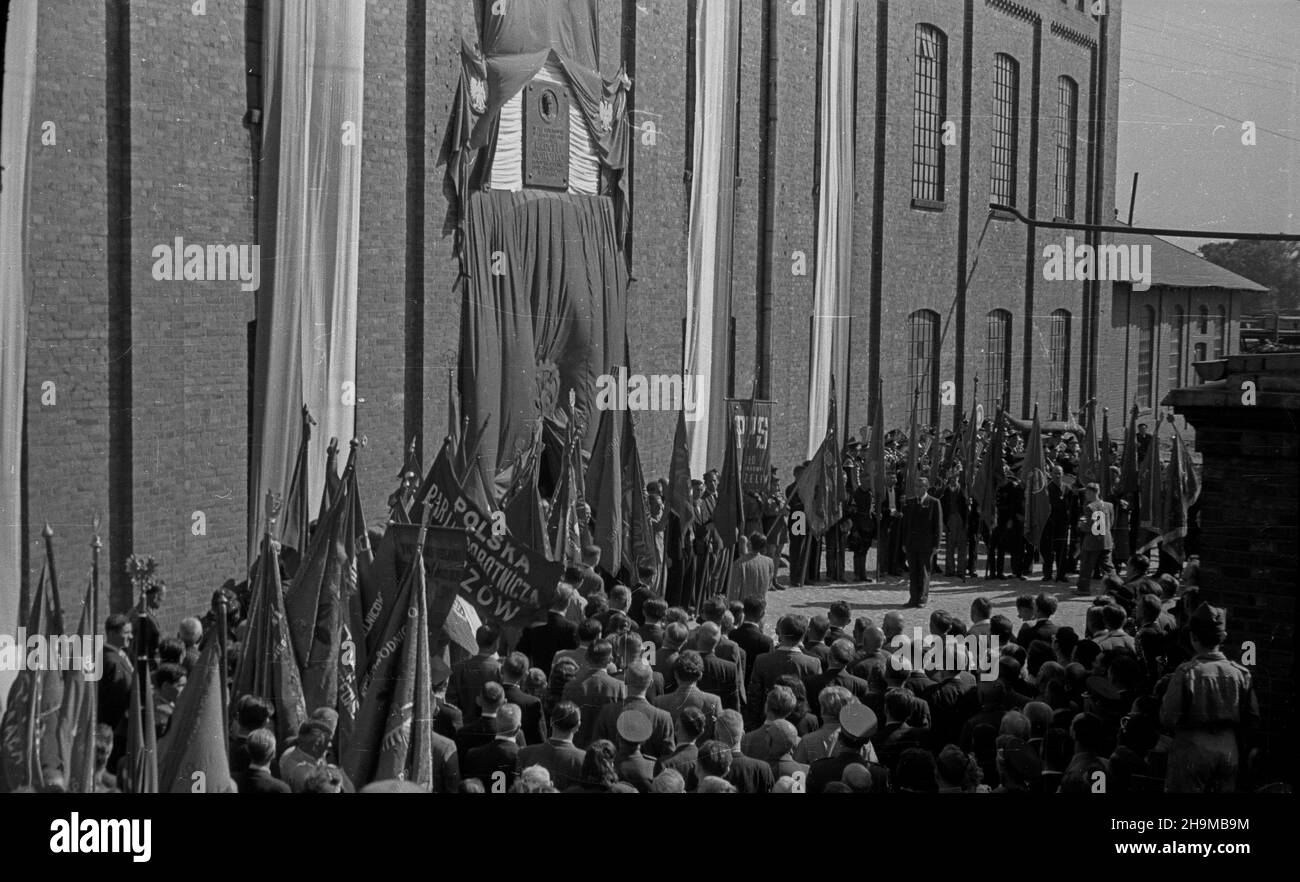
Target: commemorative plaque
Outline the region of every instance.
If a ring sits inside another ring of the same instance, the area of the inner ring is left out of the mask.
[[[533,82],[524,89],[524,145],[523,158],[525,187],[567,190],[569,185],[569,96],[561,85],[543,82]]]

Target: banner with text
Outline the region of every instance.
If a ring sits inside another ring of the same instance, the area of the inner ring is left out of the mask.
[[[734,421],[742,451],[741,478],[743,491],[764,494],[769,489],[771,470],[770,433],[771,402],[758,400],[739,400],[727,399],[729,417]]]

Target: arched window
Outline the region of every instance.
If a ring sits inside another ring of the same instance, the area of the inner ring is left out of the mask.
[[[1071,312],[1059,308],[1051,314],[1049,342],[1050,372],[1050,386],[1049,405],[1051,413],[1050,420],[1067,420],[1069,416],[1068,411],[1068,398],[1070,359]]]
[[[1018,150],[1019,64],[1011,55],[999,53],[995,55],[992,130],[991,201],[1012,206],[1016,200],[1017,157]]]
[[[1206,305],[1199,306],[1198,323],[1198,328],[1197,333],[1200,335],[1209,335],[1209,311]]]
[[[1194,363],[1207,361],[1207,344],[1203,342],[1194,344],[1194,352],[1193,359]],[[1197,385],[1201,385],[1201,381],[1199,373],[1195,373],[1194,382]]]
[[[1006,406],[1009,397],[1011,376],[1010,349],[1012,316],[1008,311],[999,309],[989,313],[987,317],[986,346],[985,353],[983,402],[986,416],[992,417],[998,406]]]
[[[1137,400],[1139,408],[1148,408],[1152,407],[1153,389],[1155,310],[1150,306],[1144,306],[1139,320],[1138,337]]]
[[[1172,390],[1178,388],[1183,384],[1184,355],[1183,340],[1186,323],[1185,317],[1180,309],[1175,307],[1171,315],[1169,331],[1170,335],[1167,350],[1168,355],[1167,364],[1167,389]]]
[[[915,46],[914,97],[913,198],[937,202],[944,200],[944,151],[942,126],[946,120],[946,35],[937,28],[928,24],[918,24],[915,31]]]
[[[1063,76],[1058,78],[1058,109],[1056,125],[1055,206],[1055,216],[1072,221],[1075,215],[1076,165],[1078,87],[1077,83],[1069,77]]]
[[[1229,332],[1229,328],[1226,310],[1224,306],[1219,306],[1217,310],[1218,317],[1214,344],[1214,359],[1217,360],[1223,358],[1228,349],[1227,344]]]
[[[936,426],[938,415],[939,377],[939,352],[938,339],[940,318],[937,312],[930,310],[919,310],[909,315],[909,383],[907,391],[919,390],[917,401],[917,419],[920,426]]]

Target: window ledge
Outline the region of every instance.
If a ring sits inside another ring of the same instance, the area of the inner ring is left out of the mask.
[[[946,204],[945,202],[937,200],[920,199],[914,197],[911,201],[911,208],[926,211],[936,211],[940,212],[945,210]]]
[[[1018,218],[1013,214],[1009,212],[1001,210],[990,210],[990,217],[995,220],[1006,221],[1018,221]]]

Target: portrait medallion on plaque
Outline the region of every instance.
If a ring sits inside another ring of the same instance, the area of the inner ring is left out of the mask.
[[[526,187],[567,190],[569,185],[569,97],[563,87],[553,83],[535,82],[525,87],[524,102],[524,149],[523,153],[524,183]]]

